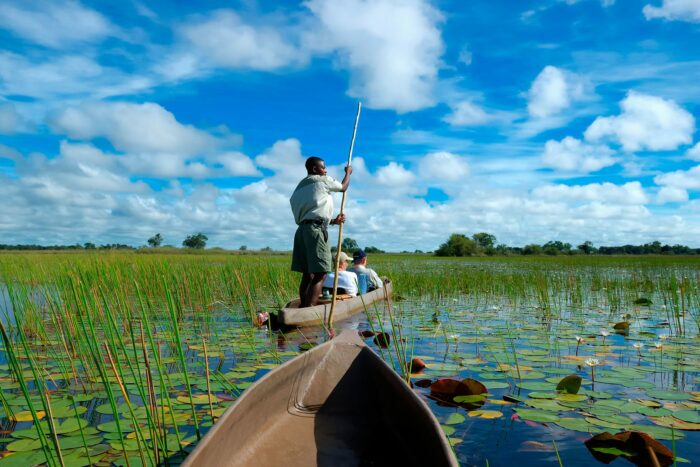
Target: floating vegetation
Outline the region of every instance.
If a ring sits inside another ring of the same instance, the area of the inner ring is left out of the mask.
[[[400,255],[372,257],[373,267],[392,279],[403,300],[373,307],[351,323],[384,359],[405,376],[437,415],[461,462],[483,465],[518,462],[556,465],[589,464],[599,455],[633,458],[636,451],[628,446],[598,446],[593,455],[582,441],[603,433],[632,432],[646,434],[680,457],[700,458],[700,339],[700,262],[687,258],[533,258],[441,259]],[[296,293],[298,277],[289,271],[287,256],[102,254],[0,254],[2,348],[0,359],[0,465],[155,465],[179,462],[247,387],[274,367],[325,340],[326,329],[276,330],[260,326],[260,316],[275,310]]]

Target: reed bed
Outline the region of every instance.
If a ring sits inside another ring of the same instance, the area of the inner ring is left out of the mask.
[[[16,465],[93,465],[165,465],[179,462],[222,413],[254,380],[301,350],[287,343],[319,340],[325,331],[285,334],[254,326],[259,311],[275,311],[297,292],[298,277],[289,270],[289,256],[215,254],[197,255],[118,253],[101,252],[74,254],[29,253],[0,255],[0,319],[3,344],[0,359],[0,403],[6,436],[0,440],[4,463]],[[408,380],[406,364],[415,353],[458,354],[465,345],[476,345],[475,359],[491,348],[493,361],[514,368],[508,377],[514,386],[528,373],[518,355],[526,331],[511,326],[499,310],[527,310],[527,316],[546,326],[538,331],[549,344],[548,352],[562,354],[561,341],[549,339],[554,332],[568,336],[577,327],[588,330],[591,322],[634,321],[645,309],[629,305],[644,297],[665,320],[668,334],[679,339],[695,338],[700,328],[700,262],[693,258],[614,258],[588,257],[443,259],[426,256],[372,255],[371,265],[394,281],[395,298],[390,305],[368,309],[366,326],[391,334],[390,348],[378,350]],[[493,327],[502,326],[497,342],[482,333],[481,313]],[[670,350],[666,355],[667,363],[678,357]]]

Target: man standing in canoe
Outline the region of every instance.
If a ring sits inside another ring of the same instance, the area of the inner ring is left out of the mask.
[[[299,289],[300,307],[315,306],[318,301],[326,274],[333,270],[332,260],[327,228],[329,224],[337,225],[344,222],[345,217],[341,214],[332,219],[333,209],[332,192],[345,192],[349,185],[352,166],[346,166],[343,181],[339,182],[326,174],[326,167],[323,159],[316,157],[309,157],[305,164],[308,174],[297,186],[290,199],[291,208],[298,226],[295,234],[292,263],[292,270],[303,274]]]

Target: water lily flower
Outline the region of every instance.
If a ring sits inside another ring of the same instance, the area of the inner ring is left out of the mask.
[[[638,352],[638,354],[641,358],[641,351],[644,346],[644,344],[642,343],[636,342],[638,343],[634,343],[633,346]]]
[[[591,368],[591,380],[594,388],[595,381],[594,372],[594,368],[597,366],[601,365],[601,363],[598,359],[592,358],[588,358],[590,359],[585,360],[585,364]]]
[[[601,330],[600,333],[603,337],[603,346],[605,345],[605,341],[608,336],[610,335],[609,331],[605,330]]]
[[[578,356],[579,347],[581,343],[583,343],[585,339],[579,336],[575,336],[577,343],[575,355]]]
[[[655,342],[654,345],[657,349],[662,349],[663,347],[663,343],[661,342]]]
[[[664,340],[668,339],[670,336],[667,334],[662,334],[658,336],[660,338],[658,339]]]

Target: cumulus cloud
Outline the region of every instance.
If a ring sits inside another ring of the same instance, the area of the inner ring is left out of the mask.
[[[452,112],[446,116],[445,116],[443,120],[453,126],[473,126],[482,125],[490,121],[493,117],[480,107],[469,100],[458,102],[452,106]]]
[[[697,143],[685,153],[687,158],[697,161],[700,161],[700,143]]]
[[[444,48],[439,27],[443,15],[426,0],[309,0],[305,4],[314,15],[319,27],[307,37],[307,45],[320,53],[326,52],[336,57],[337,66],[350,71],[350,88],[347,94],[366,100],[368,106],[381,109],[393,109],[403,113],[434,105],[433,87],[436,83],[440,60]]]
[[[588,128],[585,133],[585,139],[592,142],[605,141],[611,141],[620,144],[625,151],[632,152],[643,150],[649,150],[653,151],[677,149],[680,145],[691,143],[695,127],[695,119],[691,114],[679,106],[673,101],[650,95],[630,92],[620,105],[622,110],[621,115],[609,117],[598,117]]]
[[[546,185],[533,189],[532,193],[533,197],[552,201],[569,200],[628,205],[640,204],[646,204],[649,200],[640,182],[636,181],[618,185],[608,182],[602,183],[595,183],[584,185]]]
[[[246,23],[238,14],[230,10],[218,10],[205,17],[198,18],[180,27],[180,33],[203,55],[219,66],[240,69],[265,70],[273,70],[288,66],[303,60],[303,52],[290,43],[291,33],[285,34],[290,27],[283,25],[254,25]],[[176,71],[181,75],[183,65],[189,70],[189,63],[182,60],[192,60],[190,55],[171,65],[179,65],[178,70],[169,70],[170,74]]]
[[[0,134],[10,134],[16,132],[20,124],[21,119],[15,107],[12,103],[8,103],[4,104],[0,103]]]
[[[116,28],[102,14],[83,6],[78,1],[48,0],[27,0],[20,2],[2,2],[0,10],[0,26],[18,36],[31,42],[52,48],[60,48],[82,43],[96,42],[116,32]]]
[[[584,87],[579,77],[574,74],[553,66],[546,66],[540,73],[533,82],[528,93],[528,111],[531,116],[538,118],[542,118],[549,117],[560,112],[568,107],[574,102],[584,97]]]
[[[676,20],[692,22],[700,22],[700,1],[696,0],[662,0],[661,6],[655,6],[648,4],[643,8],[643,12],[647,20],[659,18],[670,20]]]
[[[664,186],[660,188],[657,194],[657,202],[660,204],[664,204],[670,202],[683,202],[688,201],[689,197],[688,191],[683,188],[672,186]]]
[[[672,186],[670,187],[682,188],[688,190],[700,190],[700,164],[686,171],[682,170],[666,173],[657,176],[653,179],[657,185]]]
[[[566,137],[560,141],[551,140],[546,143],[542,157],[542,161],[546,167],[564,171],[587,173],[594,172],[617,163],[618,159],[614,157],[615,152],[606,146],[588,144],[572,137]]]
[[[385,186],[394,188],[405,187],[413,183],[416,178],[415,174],[407,169],[401,164],[394,162],[390,162],[389,164],[380,168],[376,173],[376,178],[379,183]]]
[[[116,149],[129,152],[156,153],[191,154],[212,148],[216,142],[211,135],[192,126],[179,123],[172,113],[155,103],[147,103],[139,104],[123,102],[89,102],[76,107],[69,107],[52,116],[50,123],[55,131],[75,139],[88,140],[101,137],[107,138]]]
[[[434,152],[428,154],[420,159],[418,163],[418,177],[431,181],[444,181],[451,182],[463,180],[469,173],[469,165],[466,158],[447,152]]]

